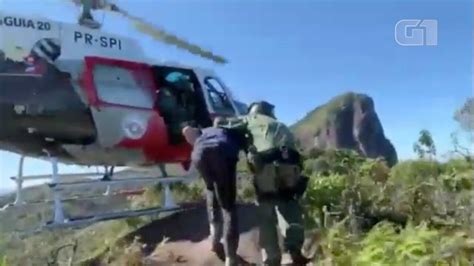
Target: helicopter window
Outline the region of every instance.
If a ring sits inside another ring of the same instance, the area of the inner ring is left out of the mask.
[[[94,69],[94,81],[98,96],[101,100],[109,103],[144,108],[153,108],[153,99],[151,90],[148,90],[145,81],[146,77],[137,78],[139,73],[134,73],[131,71],[120,67],[104,65],[96,65]]]
[[[248,106],[244,103],[239,101],[234,101],[234,103],[236,106],[240,114],[240,115],[244,115],[248,113],[247,108],[248,110]]]
[[[217,113],[229,114],[233,115],[234,114],[234,110],[231,103],[230,104],[229,98],[225,92],[222,85],[216,80],[212,78],[206,78],[205,81],[209,98],[214,109]]]

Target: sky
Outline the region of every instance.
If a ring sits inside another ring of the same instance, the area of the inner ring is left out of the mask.
[[[448,152],[451,147],[450,134],[458,128],[452,117],[455,110],[472,94],[473,24],[473,3],[467,0],[422,1],[350,1],[281,0],[115,0],[120,6],[154,24],[226,57],[230,63],[224,66],[218,65],[154,41],[149,37],[136,32],[125,19],[103,12],[95,12],[96,18],[104,24],[104,30],[137,38],[149,56],[214,69],[241,101],[248,102],[264,99],[275,104],[277,117],[290,125],[305,116],[307,112],[337,95],[349,91],[367,94],[373,98],[376,110],[387,137],[394,144],[400,159],[415,158],[412,147],[421,129],[428,129],[432,134],[440,155]],[[23,14],[38,14],[66,22],[74,22],[80,10],[63,0],[0,0],[0,9]],[[395,41],[395,25],[401,19],[437,19],[437,46],[402,46]],[[13,183],[5,180],[16,173],[18,156],[8,153],[0,152],[0,187],[13,187]],[[25,174],[49,173],[50,165],[30,158],[26,164]],[[60,166],[60,172],[77,171],[77,167]]]

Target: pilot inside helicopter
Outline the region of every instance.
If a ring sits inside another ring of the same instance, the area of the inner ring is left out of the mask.
[[[195,89],[192,82],[189,79],[189,77],[179,72],[171,72],[170,74],[166,75],[157,94],[157,106],[165,121],[168,126],[168,130],[170,137],[170,142],[173,144],[179,144],[182,140],[181,131],[184,126],[197,126],[196,115]]]

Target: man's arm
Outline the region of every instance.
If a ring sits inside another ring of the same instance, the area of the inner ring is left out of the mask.
[[[238,142],[241,149],[248,153],[250,143],[252,143],[250,133],[249,135],[248,129],[247,116],[241,116],[239,117],[233,117],[229,118],[221,117],[217,117],[214,121],[214,126],[223,128],[227,129],[229,133],[235,137],[234,139]]]
[[[228,118],[222,117],[217,117],[214,121],[214,126],[216,127],[220,127],[230,129],[235,129],[240,130],[238,129],[245,130],[247,127],[247,120],[245,116],[241,116],[239,117],[232,117]]]

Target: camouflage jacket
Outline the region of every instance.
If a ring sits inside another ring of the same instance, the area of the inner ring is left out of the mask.
[[[264,115],[256,114],[249,115],[231,118],[218,118],[215,124],[217,126],[242,131],[242,133],[247,134],[247,137],[249,146],[253,146],[256,150],[258,152],[266,151],[278,147],[285,146],[290,149],[296,149],[294,138],[292,133],[287,126],[273,118]]]

